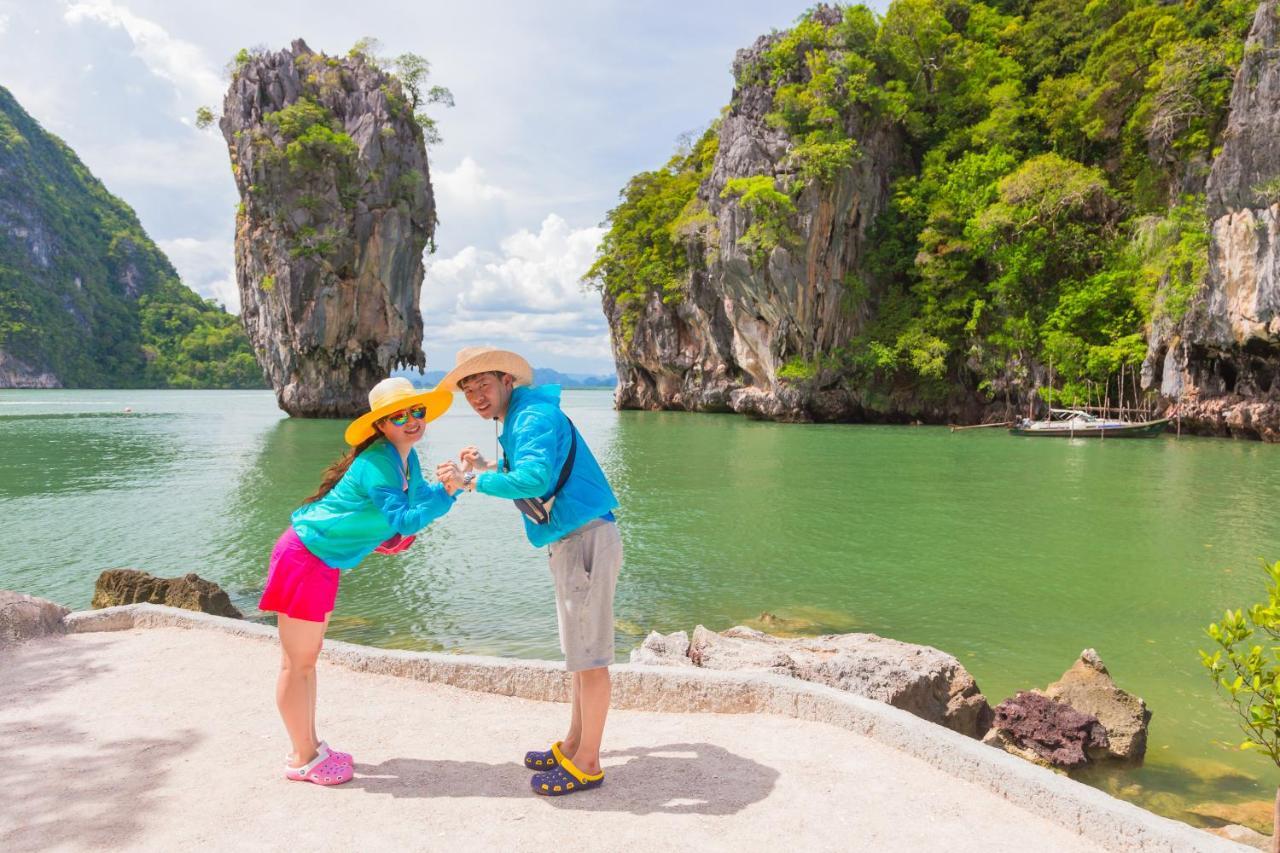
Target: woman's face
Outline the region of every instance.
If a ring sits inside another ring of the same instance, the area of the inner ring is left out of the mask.
[[[425,414],[425,406],[417,406],[395,412],[378,422],[377,427],[387,438],[394,445],[399,448],[411,446],[420,440],[425,434],[426,425]]]

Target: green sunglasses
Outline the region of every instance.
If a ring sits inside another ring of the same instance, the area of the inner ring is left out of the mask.
[[[426,415],[426,406],[414,406],[414,407],[386,417],[386,421],[398,427],[402,427],[407,424],[411,416],[417,420],[424,420]]]

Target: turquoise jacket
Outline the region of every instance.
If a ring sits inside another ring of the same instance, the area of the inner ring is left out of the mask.
[[[318,501],[304,505],[291,515],[291,525],[309,551],[328,565],[340,569],[352,569],[384,541],[397,533],[407,536],[418,532],[443,515],[453,506],[456,496],[450,496],[440,484],[428,484],[423,478],[416,450],[408,454],[409,492],[405,491],[400,457],[394,446],[384,439],[379,439],[357,457],[332,490]]]
[[[499,440],[510,467],[509,473],[494,471],[481,474],[474,485],[477,492],[501,498],[513,499],[545,496],[555,486],[568,454],[572,427],[560,409],[560,385],[517,387],[513,391]],[[619,504],[595,458],[579,433],[573,468],[563,488],[555,500],[548,523],[539,525],[524,517],[526,536],[535,547],[548,545],[594,519],[609,515]]]

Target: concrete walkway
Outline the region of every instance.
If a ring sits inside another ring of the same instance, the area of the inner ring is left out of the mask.
[[[595,850],[1007,850],[1192,849],[1140,839],[1101,846],[994,793],[866,736],[836,726],[766,714],[664,713],[618,710],[610,716],[603,789],[549,801],[531,794],[520,755],[561,735],[567,706],[364,672],[322,660],[320,667],[320,734],[356,756],[356,779],[331,790],[284,780],[279,773],[286,742],[272,700],[278,652],[272,643],[221,631],[155,628],[43,638],[0,653],[0,747],[5,783],[0,802],[0,849],[7,851],[103,849],[156,850]],[[1196,850],[1243,849],[1186,827]]]

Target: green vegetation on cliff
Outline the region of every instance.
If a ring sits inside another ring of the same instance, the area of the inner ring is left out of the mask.
[[[634,176],[622,193],[624,202],[608,214],[612,227],[602,241],[598,258],[583,279],[603,281],[622,310],[623,337],[629,341],[638,315],[650,293],[657,293],[666,303],[680,300],[690,268],[690,245],[715,245],[707,231],[714,228],[714,219],[695,193],[709,174],[718,148],[718,123],[711,126],[697,141],[683,147],[661,169]]]
[[[164,255],[147,236],[132,209],[104,188],[64,143],[41,128],[4,88],[0,87],[0,288],[0,352],[20,362],[33,374],[50,374],[67,387],[263,387],[263,380],[238,319],[185,287]]]
[[[873,320],[859,336],[822,355],[822,373],[836,372],[863,386],[940,398],[959,386],[996,396],[1002,387],[1028,385],[1035,365],[1051,364],[1070,394],[1141,363],[1151,323],[1180,318],[1203,280],[1208,239],[1203,186],[1225,127],[1230,91],[1257,3],[1252,0],[894,0],[882,18],[863,6],[814,8],[738,67],[738,92],[763,89],[773,100],[765,122],[788,135],[792,146],[773,174],[734,179],[725,190],[750,217],[739,247],[757,269],[803,225],[793,204],[808,186],[824,190],[863,154],[855,128],[896,127],[909,150],[909,168],[894,177],[890,204],[871,226],[868,258],[854,273]],[[674,159],[663,172],[636,176],[613,211],[592,276],[608,294],[639,302],[647,292],[680,290],[669,281],[688,267],[668,263],[659,277],[645,276],[637,259],[697,255],[708,247],[673,232],[678,205],[659,203],[669,189],[652,175],[677,174],[682,164]],[[820,371],[791,366],[787,377],[800,381]]]
[[[355,208],[363,191],[383,181],[382,164],[363,172],[360,166],[360,148],[333,107],[347,97],[352,85],[351,70],[341,59],[308,51],[293,58],[301,91],[295,101],[263,115],[261,125],[247,131],[257,163],[249,190],[252,198],[293,198],[301,220],[282,210],[273,211],[279,227],[289,235],[289,256],[326,262],[343,255],[351,240],[339,229],[316,227],[310,220],[338,219]],[[420,55],[407,53],[394,57],[378,57],[379,42],[368,37],[358,40],[348,53],[348,60],[384,73],[385,81],[378,89],[391,115],[417,127],[425,144],[436,145],[442,141],[436,120],[424,110],[427,105],[454,106],[452,93],[445,86],[429,85],[430,63]],[[426,182],[424,174],[415,169],[398,176],[393,187],[396,202],[412,203]],[[264,49],[241,49],[226,68],[234,81]],[[196,110],[196,126],[206,129],[219,119],[211,108],[203,105]],[[254,218],[243,200],[237,212],[238,221]],[[397,131],[386,123],[379,130],[385,139],[393,139]],[[236,175],[244,165],[233,158],[232,169]],[[429,238],[428,251],[435,252],[434,239]]]

